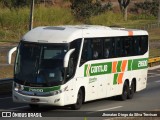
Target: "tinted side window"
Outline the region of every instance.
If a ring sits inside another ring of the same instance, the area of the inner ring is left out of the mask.
[[[133,37],[134,45],[133,43],[134,54],[132,55],[142,55],[146,53],[148,49],[148,37],[146,36],[135,36],[137,37]]]
[[[105,38],[104,41],[104,51],[103,49],[104,57],[102,58],[106,59],[107,58],[111,58],[115,57],[115,42],[114,38]]]
[[[122,47],[122,39],[120,37],[116,37],[118,38],[115,38],[116,48],[116,57],[122,57],[123,50]]]
[[[127,56],[131,56],[132,54],[132,38],[130,37],[124,37],[122,43],[123,43],[122,46],[122,56],[125,56],[123,57]]]
[[[84,42],[82,52],[81,60],[80,65],[81,65],[86,62],[90,60],[103,59],[111,58],[122,57],[132,56],[141,55],[146,53],[148,49],[148,36],[135,36],[131,37],[127,36],[122,36],[124,37],[120,37],[102,38],[95,38],[85,39]]]
[[[89,39],[85,39],[84,42],[82,52],[81,60],[80,65],[81,65],[90,60],[95,60],[104,58],[103,57],[103,39],[99,38],[91,38]]]
[[[141,54],[145,54],[147,52],[148,48],[148,37],[146,36],[142,36],[141,39],[141,44],[140,42],[141,46]]]
[[[92,42],[92,48],[93,52],[91,53],[93,53],[92,58],[94,60],[98,59],[102,59],[103,57],[103,46],[102,45],[103,39],[93,39]]]
[[[93,55],[92,50],[91,39],[87,39],[89,40],[84,40],[82,51],[81,59],[80,64],[81,65],[88,61],[92,59],[92,53]]]

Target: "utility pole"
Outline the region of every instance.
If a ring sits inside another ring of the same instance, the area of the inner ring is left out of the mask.
[[[34,14],[33,16],[34,10],[34,0],[31,0],[30,15],[29,25],[29,29],[30,31],[33,27],[33,22]]]
[[[159,0],[159,4],[158,11],[158,21],[160,24],[160,0]]]

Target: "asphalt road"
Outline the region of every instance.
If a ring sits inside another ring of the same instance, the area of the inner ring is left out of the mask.
[[[65,117],[66,120],[71,120],[70,118],[66,118],[65,116],[73,116],[72,119],[76,119],[73,117],[86,115],[85,114],[83,111],[89,111],[86,113],[92,116],[96,115],[99,111],[145,111],[160,111],[160,67],[156,68],[158,69],[149,70],[148,77],[147,88],[144,90],[135,94],[133,99],[124,101],[119,101],[113,97],[114,98],[108,98],[94,101],[85,103],[80,110],[76,111],[72,111],[69,107],[59,107],[45,106],[41,106],[40,109],[34,111],[29,108],[27,104],[13,103],[12,100],[11,95],[1,95],[0,98],[0,112],[5,111],[17,111],[18,109],[18,112],[38,112],[43,113],[43,116],[48,116],[52,117],[57,116],[54,119],[60,120],[59,116]],[[84,117],[81,117],[79,118],[75,120],[81,119],[80,120],[84,119]]]

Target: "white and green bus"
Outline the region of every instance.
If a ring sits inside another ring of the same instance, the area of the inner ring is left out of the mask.
[[[14,71],[13,94],[13,102],[27,103],[33,108],[35,108],[42,104],[44,105],[63,106],[69,105],[73,109],[80,109],[83,103],[89,101],[108,97],[117,96],[122,100],[130,99],[133,98],[134,93],[142,90],[146,88],[147,81],[148,61],[148,35],[147,31],[141,30],[120,28],[89,25],[77,25],[73,26],[47,26],[34,28],[23,36],[17,48],[13,48],[9,53],[8,60],[10,64],[12,54],[16,49],[17,53],[15,63]]]

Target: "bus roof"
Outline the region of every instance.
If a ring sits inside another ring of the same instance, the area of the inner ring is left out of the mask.
[[[144,35],[148,35],[148,32],[144,30],[130,29],[121,28],[111,27],[102,26],[94,25],[67,25],[65,26],[44,26],[35,28],[28,32],[23,36],[22,41],[34,42],[49,43],[68,43],[76,39],[81,38],[87,38],[104,37],[110,37],[123,36],[127,36]]]

